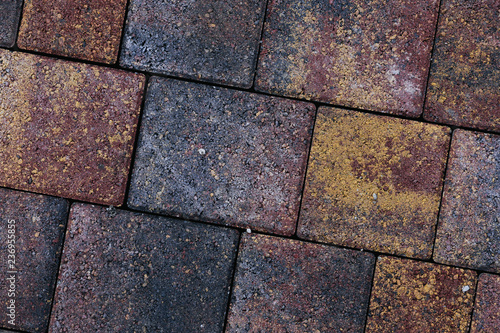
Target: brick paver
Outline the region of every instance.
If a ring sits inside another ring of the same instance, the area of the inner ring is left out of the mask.
[[[49,322],[49,317],[56,280],[68,210],[68,203],[63,199],[21,192],[5,189],[0,189],[0,241],[1,264],[0,276],[1,282],[0,295],[2,306],[0,320],[0,326],[31,332],[45,332]]]
[[[127,1],[123,0],[24,0],[23,17],[20,28],[18,44],[20,48],[58,55],[111,64],[117,61],[119,48]]]
[[[438,262],[500,273],[500,227],[499,223],[500,211],[500,136],[488,134],[458,130],[454,132],[447,173],[442,205],[438,227],[434,259]]]
[[[491,274],[480,274],[479,279],[472,321],[470,333],[495,333],[500,332],[500,276],[496,276]]]
[[[318,111],[298,229],[298,237],[347,246],[403,255],[418,258],[430,258],[442,187],[442,181],[449,141],[449,128],[441,126],[323,107]]]
[[[243,92],[155,77],[151,79],[142,121],[129,198],[129,207],[186,218],[207,221],[289,235],[294,233],[297,218],[315,107],[311,104]]]
[[[363,332],[374,265],[374,258],[372,254],[268,236],[245,234],[241,242],[228,322],[227,332]]]
[[[236,250],[239,235],[237,231],[224,228],[181,221],[76,203],[71,210],[62,263],[55,299],[55,304],[51,320],[51,332],[85,332],[89,330],[101,332],[217,332],[222,330]]]
[[[0,47],[12,47],[16,40],[17,30],[21,11],[22,7],[22,0],[2,0],[0,3]]]
[[[427,332],[456,333],[468,331],[474,298],[474,293],[476,282],[476,272],[429,263],[383,256],[377,260],[367,322],[366,333],[377,332],[375,333],[392,332],[418,333]]]
[[[98,203],[118,205],[123,203],[144,84],[144,76],[116,70],[58,60],[22,53],[0,50],[0,137],[2,148],[0,152],[0,185],[14,188]]]
[[[426,105],[425,118],[432,121],[456,125],[496,131],[500,131],[500,18],[500,0],[475,0],[471,1],[453,0],[442,0],[440,22],[438,27],[436,43],[430,74]]]

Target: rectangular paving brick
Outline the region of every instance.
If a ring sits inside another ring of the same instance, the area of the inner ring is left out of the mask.
[[[434,255],[434,260],[438,262],[500,273],[500,143],[500,136],[461,130],[455,130],[453,137],[438,227]]]
[[[24,0],[23,17],[20,28],[18,44],[20,48],[30,50],[104,63],[112,64],[117,61],[126,8],[127,0]]]
[[[495,333],[500,332],[500,276],[496,276],[491,274],[481,274],[479,278],[471,327],[470,333]]]
[[[500,132],[500,15],[500,0],[442,0],[441,13],[437,32],[435,49],[433,55],[424,117],[431,121],[455,125],[496,131]]]
[[[68,202],[63,199],[21,192],[0,188],[0,253],[1,263],[0,278],[2,282],[0,289],[1,309],[0,326],[30,332],[45,332],[48,326],[53,294],[56,281],[68,211]]]
[[[321,107],[317,116],[298,228],[299,237],[312,240],[418,258],[430,258],[440,200],[449,139],[449,128],[430,124],[331,108]]]
[[[363,332],[375,259],[372,254],[268,236],[245,234],[241,242],[226,333],[227,332]]]
[[[0,186],[8,187],[103,204],[119,205],[123,203],[145,80],[143,75],[78,63],[64,61],[4,50],[0,50],[0,145]]]
[[[222,332],[229,295],[229,289],[239,236],[237,231],[220,227],[205,225],[124,211],[81,204],[74,204],[71,210],[61,267],[50,325],[50,332],[86,332],[90,329],[97,332]]]
[[[292,101],[249,93],[154,77],[150,82],[140,133],[129,197],[128,206],[138,209],[186,218],[212,222],[287,235],[294,234],[299,207],[315,108],[312,104]]]
[[[0,0],[0,47],[11,47],[15,44],[19,20],[21,12],[22,6],[22,0]]]
[[[344,0],[340,1],[324,0],[314,1],[292,0],[271,0],[268,9],[256,81],[257,90],[340,105],[395,114],[417,117],[422,113],[431,50],[437,17],[439,0]]]
[[[120,64],[125,67],[218,83],[248,88],[252,86],[257,58],[266,2],[265,0],[248,0],[242,1],[220,0],[215,1],[193,0],[158,1],[154,0],[131,0],[125,31],[123,50],[120,59]]]
[[[474,292],[476,284],[476,272],[429,263],[383,256],[377,259],[366,329],[366,333],[402,332],[409,333],[435,332],[446,333],[453,333],[468,332],[474,298]]]

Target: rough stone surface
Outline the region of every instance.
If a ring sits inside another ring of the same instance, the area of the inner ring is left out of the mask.
[[[85,332],[90,329],[96,332],[221,332],[227,306],[231,278],[239,235],[237,231],[219,227],[200,224],[81,204],[74,204],[71,210],[53,311],[50,326],[51,332]]]
[[[229,315],[227,332],[363,332],[375,259],[372,254],[268,236],[245,234],[241,243]]]
[[[500,132],[500,15],[500,0],[443,0],[441,7],[441,12],[436,39],[436,44],[430,74],[426,105],[424,116],[428,120],[455,125],[490,130]]]
[[[258,90],[352,107],[415,117],[422,113],[424,94],[430,59],[430,52],[436,24],[439,1],[435,0],[343,0],[339,1],[325,0],[314,1],[292,0],[272,0],[268,7],[262,49],[260,56],[256,84]]]
[[[128,204],[137,209],[186,218],[207,221],[289,235],[294,233],[299,207],[315,108],[312,104],[294,101],[167,79],[151,78],[141,127]]]
[[[298,228],[298,237],[353,247],[420,258],[430,258],[439,206],[450,131],[447,127],[338,109],[321,107],[317,116]]]
[[[0,320],[0,326],[31,332],[46,332],[49,321],[49,317],[56,280],[68,210],[68,203],[63,199],[21,192],[5,189],[0,189],[0,243],[1,263],[0,278],[2,282],[0,290],[0,294],[2,313]],[[15,300],[15,326],[8,323],[12,318],[7,316],[7,308],[11,300]]]
[[[15,44],[19,19],[22,7],[22,0],[0,0],[0,47],[11,47]]]
[[[453,333],[468,332],[474,297],[476,282],[476,272],[428,263],[390,257],[379,257],[376,266],[367,322],[366,333],[400,332],[415,333],[428,332]]]
[[[481,274],[479,278],[472,321],[470,333],[495,333],[500,332],[500,276],[497,276],[489,274]]]
[[[266,0],[256,0],[235,1],[227,0],[205,1],[179,0],[169,1],[143,0],[131,0],[125,33],[124,44],[120,60],[121,66],[149,71],[248,88],[252,85],[260,39]]]
[[[455,130],[453,137],[438,228],[434,256],[434,261],[455,265],[500,273],[500,144],[500,136],[461,130]]]
[[[122,30],[126,8],[127,0],[24,0],[23,17],[20,28],[18,44],[20,48],[58,55],[111,64],[117,61]]]
[[[104,204],[119,205],[123,202],[145,79],[142,75],[78,63],[69,62],[4,50],[0,50],[0,145],[0,186],[8,187]]]

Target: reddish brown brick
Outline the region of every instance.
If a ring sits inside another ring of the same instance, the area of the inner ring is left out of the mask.
[[[496,276],[491,274],[481,274],[479,277],[479,281],[477,291],[470,333],[495,333],[500,332],[500,276]]]
[[[449,124],[496,131],[500,131],[500,15],[500,0],[442,0],[440,20],[438,27],[436,43],[431,69],[424,117],[429,120]]]
[[[2,148],[0,152],[0,186],[8,187],[104,204],[119,205],[123,203],[144,84],[144,76],[117,70],[64,61],[4,50],[0,50],[0,141]]]
[[[454,132],[448,167],[434,254],[434,259],[438,262],[500,273],[500,226],[499,222],[500,212],[500,136],[488,134],[458,130]]]
[[[0,326],[31,332],[46,332],[49,321],[49,317],[56,280],[68,210],[68,203],[63,199],[14,191],[0,188],[0,243],[1,263],[0,278],[2,282],[0,290],[1,306]],[[11,299],[13,302],[13,312],[6,307],[12,307]]]
[[[18,24],[22,6],[22,0],[0,0],[0,46],[5,47],[11,47],[15,44],[17,32]]]
[[[298,228],[298,237],[347,246],[403,255],[418,258],[430,258],[441,194],[442,182],[449,142],[449,128],[418,122],[337,109],[321,107],[317,116]]]
[[[456,333],[468,331],[474,298],[474,291],[476,284],[476,272],[424,262],[382,256],[377,260],[367,322],[366,333],[377,332],[375,333],[392,332],[418,333],[425,332]]]
[[[239,256],[226,332],[363,332],[374,265],[374,258],[372,254],[268,236],[245,234],[240,245]]]
[[[58,55],[111,64],[117,61],[118,54],[127,1],[123,0],[24,0],[23,17],[20,28],[18,44],[20,48]]]

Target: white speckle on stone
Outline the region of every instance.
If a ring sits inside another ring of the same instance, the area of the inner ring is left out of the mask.
[[[468,291],[469,289],[470,291],[470,287],[467,285],[466,285],[462,287],[462,292],[464,292],[464,293]]]
[[[373,199],[376,200],[377,200],[378,197],[376,193],[373,193]]]
[[[206,150],[202,148],[200,148],[199,150],[198,148],[198,153],[201,155],[205,155],[206,154]]]
[[[246,231],[247,233],[251,233],[252,232],[250,228],[247,228]]]

